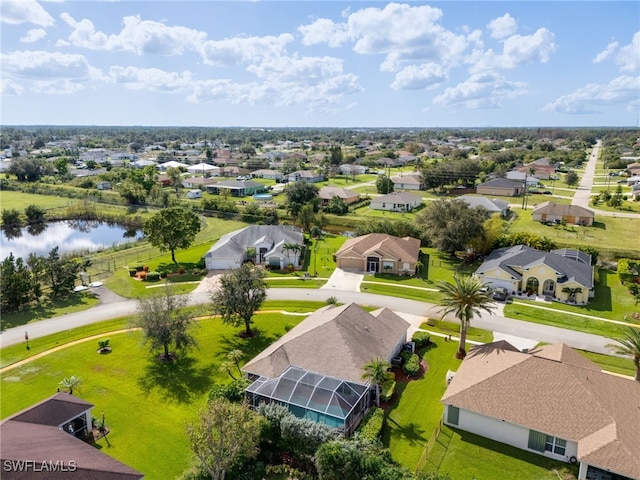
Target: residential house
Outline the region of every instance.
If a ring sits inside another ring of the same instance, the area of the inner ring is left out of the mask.
[[[187,168],[187,172],[194,174],[199,174],[211,176],[221,176],[221,171],[220,167],[206,163],[198,163]]]
[[[626,169],[629,173],[631,176],[640,175],[640,162],[633,162],[635,163],[631,163],[627,164]]]
[[[340,174],[345,175],[354,175],[365,174],[368,172],[369,168],[363,165],[347,164],[343,164],[339,166]]]
[[[463,195],[457,198],[463,201],[472,208],[483,208],[492,213],[498,213],[503,217],[507,216],[509,209],[509,205],[506,201],[496,198],[492,199],[482,196]]]
[[[227,181],[222,181],[206,186],[207,193],[218,195],[224,190],[229,191],[231,196],[238,197],[250,196],[254,194],[264,191],[265,187],[263,184],[254,181],[246,180],[225,180]]]
[[[285,406],[296,416],[334,427],[348,435],[354,431],[370,407],[373,397],[373,386],[362,379],[364,365],[377,358],[390,360],[400,352],[407,340],[408,322],[389,309],[384,308],[369,312],[353,303],[340,306],[330,305],[317,310],[242,367],[244,371],[253,382],[246,390],[246,398],[251,406],[274,402]]]
[[[337,267],[342,269],[373,273],[383,273],[414,275],[420,252],[420,240],[412,237],[399,238],[388,234],[378,233],[372,233],[365,235],[348,239],[335,254]]]
[[[190,177],[182,179],[182,187],[190,189],[199,189],[206,188],[207,185],[214,185],[217,181],[213,178],[209,178],[201,176]]]
[[[541,180],[546,180],[551,179],[555,175],[556,169],[554,165],[550,164],[549,159],[545,158],[541,158],[534,161],[520,166],[515,168],[514,170],[527,174]]]
[[[524,184],[525,180],[527,187],[537,187],[539,184],[539,179],[532,175],[527,171],[525,172],[515,170],[507,172],[506,177],[509,180],[515,181]]]
[[[109,181],[104,180],[99,182],[98,181],[97,188],[99,190],[111,190],[112,188],[112,183]]]
[[[579,464],[578,480],[640,480],[640,382],[603,372],[599,366],[565,344],[546,345],[522,353],[504,340],[472,348],[451,380],[442,398],[445,407],[443,419],[447,425],[556,460]]]
[[[494,196],[518,196],[523,194],[524,189],[523,182],[515,181],[503,178],[496,178],[480,184],[476,188],[476,192],[479,194]]]
[[[170,186],[172,181],[170,177],[168,175],[164,174],[160,174],[157,178],[157,182],[163,187],[165,187]]]
[[[532,212],[532,219],[536,221],[545,222],[561,222],[563,219],[567,223],[585,226],[589,226],[593,225],[595,215],[592,210],[577,205],[561,204],[557,204],[550,201],[546,201],[535,206]]]
[[[478,268],[474,274],[484,282],[492,287],[502,287],[512,294],[523,293],[546,296],[562,301],[582,304],[586,304],[594,293],[594,270],[591,264],[591,256],[578,250],[568,249],[562,249],[549,252],[538,250],[522,245],[500,248],[493,251]]]
[[[196,189],[191,189],[193,190],[189,190],[186,194],[186,197],[189,199],[195,199],[202,198],[202,190]]]
[[[159,170],[160,169],[165,170],[169,168],[180,168],[185,169],[189,167],[189,165],[185,163],[180,162],[173,160],[171,160],[158,165]],[[197,173],[202,173],[201,171]]]
[[[371,199],[370,208],[377,210],[382,210],[398,212],[409,212],[422,204],[422,195],[405,192],[394,192]]]
[[[129,165],[132,167],[137,168],[144,168],[150,166],[156,167],[157,165],[156,161],[152,160],[151,160],[142,159],[131,162]]]
[[[282,180],[284,178],[284,174],[280,171],[268,169],[262,169],[251,172],[252,178],[260,178],[278,181]]]
[[[626,179],[626,182],[627,186],[632,186],[637,184],[640,183],[640,175],[636,175],[630,177]]]
[[[289,182],[303,181],[311,183],[316,183],[324,181],[325,178],[323,173],[307,170],[299,170],[286,175]]]
[[[631,198],[634,199],[640,199],[640,183],[632,186],[631,194]]]
[[[210,270],[225,270],[238,268],[245,261],[252,261],[258,265],[264,265],[277,269],[283,269],[289,265],[298,268],[304,247],[303,233],[291,227],[276,225],[251,225],[242,229],[231,232],[222,236],[209,250],[204,256],[206,268]]]
[[[2,480],[18,480],[36,478],[45,478],[51,480],[80,480],[89,478],[93,480],[137,480],[143,478],[143,474],[107,455],[84,440],[93,430],[91,414],[92,404],[72,395],[60,392],[0,422],[0,461],[3,465]]]
[[[321,200],[321,205],[326,207],[330,203],[333,197],[338,197],[342,199],[346,204],[351,204],[357,202],[360,198],[360,194],[356,191],[345,188],[338,187],[332,186],[325,186],[319,189],[318,195]]]
[[[423,190],[423,184],[420,172],[413,172],[409,173],[406,173],[402,175],[390,177],[392,181],[394,185],[394,190]]]

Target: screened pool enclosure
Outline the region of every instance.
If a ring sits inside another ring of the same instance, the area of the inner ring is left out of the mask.
[[[287,407],[296,417],[309,419],[338,429],[349,435],[357,426],[369,404],[369,389],[367,385],[359,384],[342,380],[337,378],[307,371],[298,367],[290,366],[283,374],[276,378],[271,378],[260,376],[246,389],[246,396],[249,403],[255,407],[262,403],[276,402]]]

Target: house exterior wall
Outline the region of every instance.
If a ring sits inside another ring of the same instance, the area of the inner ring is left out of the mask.
[[[593,216],[570,215],[566,215],[547,213],[539,212],[535,212],[531,214],[534,221],[556,221],[560,222],[564,219],[567,223],[574,224],[579,224],[587,226],[591,226],[593,223]]]
[[[467,410],[461,408],[459,411],[459,418],[458,425],[448,423],[447,416],[449,406],[447,404],[444,414],[444,423],[455,428],[457,428],[509,445],[513,446],[532,453],[536,453],[556,460],[568,462],[571,457],[577,456],[577,443],[568,439],[564,439],[567,441],[565,455],[560,455],[549,452],[542,453],[532,449],[528,448],[529,435],[530,429],[526,427],[483,415]]]
[[[475,191],[479,194],[487,195],[504,196],[515,196],[521,193],[520,188],[512,187],[514,188],[508,187],[510,188],[502,187],[491,187],[493,186],[486,187],[478,186]]]
[[[395,203],[391,201],[382,202],[374,200],[370,203],[370,208],[378,210],[393,211],[399,212],[410,211],[414,208],[420,205],[421,202],[417,201],[416,202],[400,203]]]
[[[229,270],[238,268],[242,262],[242,258],[230,257],[219,257],[213,258],[209,257],[205,257],[205,263],[207,270]]]
[[[520,290],[520,281],[517,279],[512,279],[512,277],[503,270],[497,268],[486,272],[482,275],[477,275],[483,282],[493,288],[504,288],[513,294],[519,290]]]
[[[420,189],[420,184],[410,183],[394,182],[394,189],[410,190],[419,191]]]

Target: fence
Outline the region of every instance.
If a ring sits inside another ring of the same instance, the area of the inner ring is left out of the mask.
[[[423,452],[416,466],[414,473],[416,474],[422,470],[425,466],[428,458],[441,432],[443,423],[443,418],[441,417],[437,427],[434,430],[431,436],[428,441],[425,445]]]

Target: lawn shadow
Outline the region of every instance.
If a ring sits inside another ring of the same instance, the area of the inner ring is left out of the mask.
[[[239,350],[243,352],[243,359],[251,359],[270,345],[277,339],[273,336],[267,336],[259,329],[255,327],[251,329],[254,333],[253,337],[245,338],[241,337],[238,332],[232,335],[223,335],[221,339],[221,344],[225,345],[226,348],[217,355],[221,359],[225,359],[228,352],[235,350]]]
[[[210,388],[213,382],[214,370],[214,365],[198,366],[196,360],[190,357],[181,357],[172,362],[162,362],[153,357],[144,369],[144,373],[138,380],[138,385],[147,397],[156,388],[160,390],[162,396],[176,402],[181,403],[189,402],[194,396],[203,394]]]
[[[390,437],[400,437],[406,441],[411,445],[423,444],[428,440],[424,435],[424,431],[421,426],[418,425],[413,422],[410,422],[405,425],[398,424],[394,419],[389,416],[386,421],[389,425],[389,433]]]
[[[88,291],[82,292],[74,292],[69,298],[52,302],[47,300],[18,312],[2,312],[2,317],[0,323],[0,331],[10,328],[26,325],[33,320],[39,320],[51,318],[55,316],[58,309],[77,306],[86,304],[88,300],[96,297],[95,293]]]
[[[601,229],[606,230],[606,225],[604,222],[600,222],[594,221],[592,225],[593,228]]]

